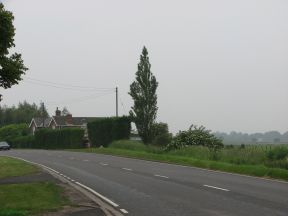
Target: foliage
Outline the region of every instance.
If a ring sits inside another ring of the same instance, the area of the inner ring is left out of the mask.
[[[153,125],[155,121],[158,109],[157,104],[157,98],[156,91],[158,86],[158,82],[157,82],[155,77],[152,73],[150,69],[151,69],[151,65],[149,61],[148,52],[145,46],[140,57],[140,62],[138,65],[138,70],[136,73],[136,79],[130,86],[130,91],[129,93],[133,100],[134,100],[134,104],[130,113],[132,120],[136,125],[139,135],[142,139],[145,144],[151,143],[153,136]]]
[[[110,143],[115,140],[125,139],[129,139],[130,134],[131,126],[130,118],[125,116],[121,117],[103,118],[100,118],[92,122],[88,123],[87,128],[88,126],[88,131],[89,139],[92,145],[96,147],[98,147],[102,146],[107,147],[109,143]]]
[[[47,149],[62,149],[77,148],[81,148],[83,143],[84,131],[83,129],[79,128],[65,128],[63,129],[58,130],[48,129],[41,129],[36,131],[35,134],[35,139],[33,143],[32,148]]]
[[[168,125],[169,124],[160,122],[161,123],[154,123],[153,126],[153,137],[152,144],[158,146],[166,146],[171,142],[172,138],[172,134],[170,133],[169,132]]]
[[[69,113],[70,115],[69,109],[68,111],[67,107],[64,107],[62,111],[61,110],[61,115],[64,116],[68,115]]]
[[[27,136],[29,133],[29,129],[27,125],[28,124],[12,124],[0,128],[0,141],[5,141],[9,142],[14,139],[20,137]]]
[[[9,140],[9,144],[13,147],[11,148],[33,148],[35,140],[34,136],[33,135],[29,135],[27,136],[22,136],[13,138]]]
[[[21,79],[21,75],[23,75],[27,69],[24,65],[23,61],[21,57],[21,54],[15,53],[9,56],[9,49],[15,46],[14,42],[15,30],[13,23],[14,18],[13,14],[9,11],[5,10],[3,3],[0,3],[0,67],[0,87],[7,88],[11,88],[11,86],[17,84]]]
[[[3,106],[5,107],[0,107],[0,124],[1,126],[11,124],[27,123],[26,124],[30,123],[32,118],[35,117],[49,117],[47,110],[43,103],[39,105],[41,106],[37,106],[34,102],[33,104],[29,104],[29,103],[25,101],[22,103],[20,102],[17,107],[13,106],[11,107]]]
[[[288,158],[288,148],[282,146],[278,146],[278,147],[272,149],[267,152],[267,158],[270,160],[283,160],[287,158]]]
[[[193,125],[191,125],[189,129],[186,131],[180,131],[173,139],[171,143],[167,146],[167,150],[180,149],[187,146],[192,146],[194,145],[199,146],[203,146],[208,147],[208,148],[211,153],[211,155],[215,160],[216,154],[220,149],[224,147],[222,140],[213,135],[210,130],[208,130],[203,126],[198,127]]]

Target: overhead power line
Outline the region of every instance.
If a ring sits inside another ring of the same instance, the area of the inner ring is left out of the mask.
[[[38,79],[27,77],[25,78],[28,79],[23,81],[26,82],[33,84],[49,87],[52,87],[57,88],[70,90],[85,91],[111,91],[116,89],[114,88],[101,88],[93,86],[83,86],[75,85],[60,83],[52,82]]]
[[[86,96],[77,98],[75,98],[67,100],[56,101],[52,101],[46,102],[47,105],[51,105],[66,104],[70,104],[72,103],[85,101],[94,99],[109,95],[114,94],[114,92],[107,92],[109,93],[105,93],[99,94],[99,93]]]

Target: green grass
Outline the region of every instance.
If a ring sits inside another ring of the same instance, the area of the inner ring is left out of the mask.
[[[0,178],[11,177],[18,176],[27,175],[35,173],[39,171],[39,168],[36,167],[23,161],[7,157],[0,157]]]
[[[19,215],[19,216],[23,215],[24,216],[36,213],[44,212],[49,211],[54,211],[60,208],[68,202],[61,194],[63,189],[53,183],[47,183],[42,182],[40,183],[14,184],[4,185],[0,185],[0,216]]]
[[[153,146],[146,146],[140,142],[123,140],[125,141],[117,141],[110,144],[108,148],[77,149],[76,151],[88,152],[105,154],[135,158],[147,160],[157,161],[190,166],[209,169],[254,176],[279,179],[288,181],[288,169],[283,169],[265,166],[266,152],[273,147],[257,146],[248,146],[242,150],[240,147],[229,148],[225,148],[219,153],[217,161],[213,160],[210,160],[210,154],[207,148],[199,146],[193,146],[182,149],[169,152],[165,152],[161,149]]]

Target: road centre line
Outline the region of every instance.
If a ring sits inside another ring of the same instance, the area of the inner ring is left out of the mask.
[[[104,163],[101,162],[100,164],[103,166],[108,166],[110,164]]]
[[[229,190],[227,189],[222,188],[209,185],[202,185],[205,187],[211,188],[224,191],[229,192]]]
[[[84,160],[82,161],[84,162],[86,162],[90,161],[86,159]]]
[[[122,168],[123,170],[132,171],[134,171],[132,169],[128,168]]]
[[[153,175],[156,177],[164,178],[168,179],[169,177],[161,175],[155,174]]]

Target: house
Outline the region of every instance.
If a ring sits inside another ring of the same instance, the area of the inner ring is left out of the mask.
[[[97,117],[73,117],[72,114],[67,114],[64,116],[61,115],[61,111],[57,108],[55,112],[55,116],[54,116],[47,118],[33,118],[29,126],[31,132],[34,136],[36,129],[47,128],[55,129],[68,128],[74,127],[83,128],[85,131],[85,135],[87,135],[87,123],[95,120],[99,118]]]
[[[50,123],[52,118],[48,117],[49,118],[46,118],[37,117],[32,119],[30,124],[29,127],[30,130],[33,135],[34,135],[36,130],[43,128],[48,128],[48,126]]]

